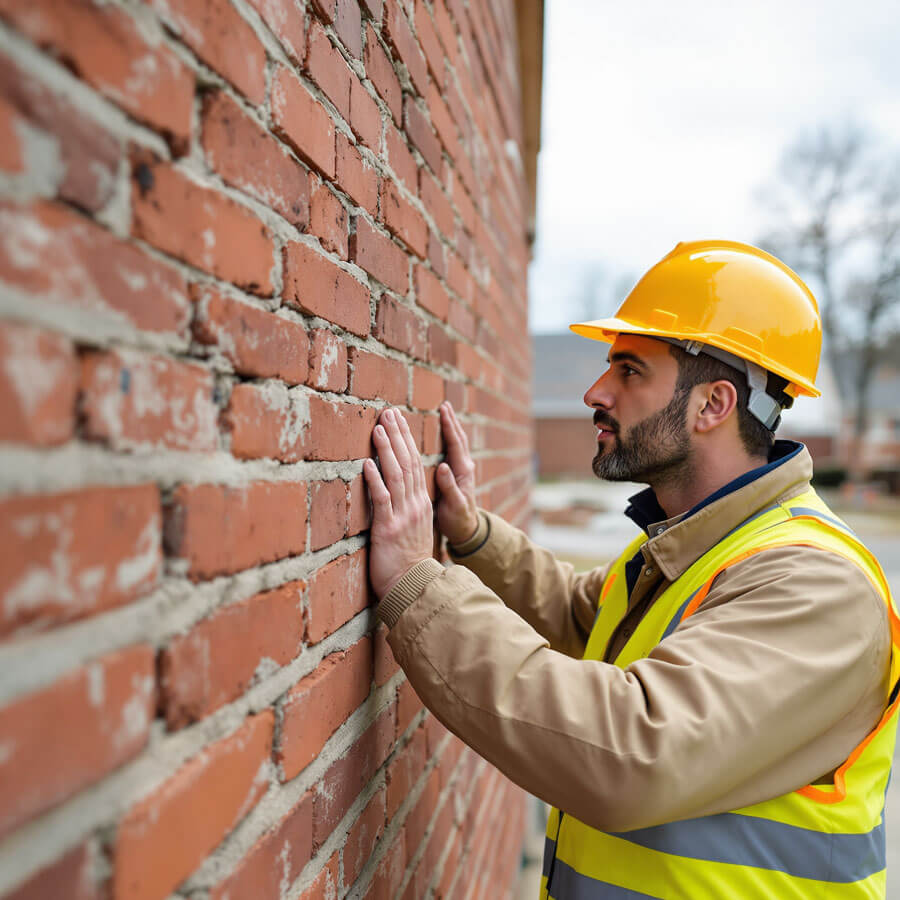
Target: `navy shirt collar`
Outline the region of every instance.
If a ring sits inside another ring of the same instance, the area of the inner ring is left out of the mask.
[[[778,467],[794,457],[804,448],[800,442],[785,440],[776,440],[770,452],[769,462],[742,474],[706,497],[687,512],[681,519],[687,518],[711,503],[741,488]],[[666,520],[668,517],[660,505],[652,488],[649,487],[629,498],[625,514],[646,533],[652,524]]]

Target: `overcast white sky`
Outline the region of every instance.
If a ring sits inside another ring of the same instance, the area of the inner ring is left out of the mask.
[[[563,331],[578,312],[577,296],[588,265],[606,271],[613,312],[612,285],[624,275],[638,276],[680,241],[716,237],[754,242],[765,227],[765,214],[756,197],[759,187],[771,178],[782,150],[801,130],[849,118],[873,128],[888,142],[900,146],[900,2],[896,0],[756,0],[745,3],[645,0],[632,3],[591,0],[547,0],[545,18],[543,125],[539,168],[537,241],[530,275],[532,331]]]

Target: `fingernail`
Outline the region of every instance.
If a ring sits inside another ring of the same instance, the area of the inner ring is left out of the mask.
[[[378,424],[375,429],[375,432],[379,437],[383,437],[385,435],[385,431],[382,425]]]

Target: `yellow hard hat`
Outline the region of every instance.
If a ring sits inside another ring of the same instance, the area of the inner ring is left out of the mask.
[[[700,241],[680,243],[640,279],[612,318],[573,324],[569,328],[580,335],[611,344],[620,332],[687,342],[689,347],[711,346],[780,376],[788,382],[785,392],[790,395],[820,396],[814,384],[820,357],[822,333],[817,301],[800,277],[775,257],[751,245],[728,241]]]

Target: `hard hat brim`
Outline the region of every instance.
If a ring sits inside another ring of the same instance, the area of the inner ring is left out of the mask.
[[[789,380],[788,393],[816,397],[822,394],[812,383],[795,372],[775,362],[764,355],[733,343],[720,335],[691,331],[686,331],[673,328],[661,329],[618,318],[609,318],[571,324],[569,328],[574,333],[587,338],[612,344],[619,334],[632,334],[650,337],[663,337],[691,341],[697,341],[714,346],[756,363],[769,371]]]

